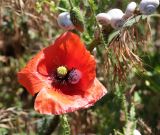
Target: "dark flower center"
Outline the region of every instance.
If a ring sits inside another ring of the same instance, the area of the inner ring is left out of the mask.
[[[81,73],[82,72],[77,69],[73,68],[70,70],[68,70],[68,68],[64,66],[59,66],[54,73],[53,78],[54,78],[54,82],[53,83],[57,82],[56,83],[65,84],[69,83],[72,84],[77,84],[80,80],[82,76]]]

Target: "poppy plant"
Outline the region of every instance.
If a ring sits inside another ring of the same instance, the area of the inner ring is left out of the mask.
[[[54,44],[40,51],[35,57],[31,59],[28,63],[18,74],[18,79],[21,84],[33,95],[37,94],[35,101],[34,108],[39,112],[43,114],[60,114],[67,113],[75,111],[79,109],[87,108],[91,106],[98,100],[105,95],[107,91],[103,85],[96,79],[96,65],[94,57],[87,50],[82,42],[79,37],[75,34],[71,32],[67,32],[58,37]]]

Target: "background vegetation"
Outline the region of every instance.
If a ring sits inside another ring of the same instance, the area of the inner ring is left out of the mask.
[[[56,19],[59,13],[63,11],[68,11],[70,7],[65,0],[41,0],[37,1],[31,0],[0,0],[0,135],[62,135],[62,129],[59,116],[51,116],[41,115],[34,111],[33,106],[35,98],[28,94],[26,90],[17,82],[17,73],[27,62],[35,54],[42,48],[47,46],[53,42],[56,37],[64,31],[57,26],[57,21]],[[117,80],[113,80],[112,74],[110,75],[104,74],[105,71],[104,62],[106,58],[104,54],[105,53],[103,45],[99,45],[93,53],[97,58],[97,74],[100,81],[108,88],[109,92],[107,95],[94,106],[86,110],[82,110],[68,114],[69,123],[71,127],[71,131],[73,135],[87,134],[106,135],[112,134],[119,135],[123,134],[127,135],[132,134],[134,129],[138,129],[143,135],[160,135],[160,17],[152,17],[150,20],[152,32],[152,37],[150,41],[148,41],[146,46],[138,50],[139,57],[141,58],[144,65],[144,70],[133,67],[127,75],[126,79],[122,81]],[[89,0],[89,2],[86,0],[81,1],[77,0],[73,0],[75,6],[80,7],[85,18],[85,25],[86,29],[82,36],[88,48],[94,37],[94,31],[96,26],[95,21],[95,14],[102,12],[105,12],[112,8],[121,8],[124,12],[129,0]],[[145,37],[145,29],[143,29],[143,23],[140,27]],[[156,14],[160,13],[160,9],[159,7]],[[114,32],[113,30],[110,34]]]

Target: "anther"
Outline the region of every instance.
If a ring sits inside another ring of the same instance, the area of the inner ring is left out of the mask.
[[[65,66],[61,66],[57,68],[57,75],[60,76],[66,76],[68,72],[67,68]]]

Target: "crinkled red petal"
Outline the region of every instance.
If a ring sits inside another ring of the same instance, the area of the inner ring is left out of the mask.
[[[43,51],[42,51],[39,53],[32,59],[30,61],[25,68],[22,69],[18,74],[18,80],[33,96],[36,92],[37,93],[43,88],[45,84],[44,82],[46,79],[46,77],[41,75],[37,72],[37,66],[38,66],[40,61],[44,58]]]
[[[39,93],[36,98],[35,103],[35,110],[43,114],[58,114],[56,115],[72,112],[81,109],[87,108],[93,105],[95,105],[93,104],[107,93],[107,91],[103,85],[96,79],[95,79],[90,88],[87,89],[85,94],[73,95],[67,95],[61,92],[61,90],[54,88],[43,88]]]
[[[54,70],[59,66],[63,65],[70,69],[73,68],[79,69],[82,73],[82,77],[80,81],[75,85],[73,85],[65,86],[70,89],[70,91],[77,89],[78,90],[79,88],[79,91],[87,89],[93,83],[95,76],[95,70],[96,66],[94,58],[90,54],[86,49],[84,45],[80,39],[77,35],[70,32],[67,32],[63,34],[58,38],[57,39],[54,44],[44,49],[40,52],[32,59],[28,62],[28,63],[18,74],[18,79],[21,84],[33,95],[43,89],[43,87],[48,86],[52,86],[51,80],[51,76]],[[72,94],[72,92],[68,92],[67,94]]]

